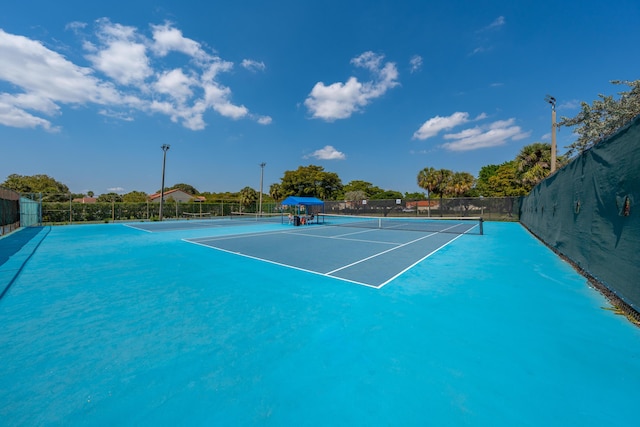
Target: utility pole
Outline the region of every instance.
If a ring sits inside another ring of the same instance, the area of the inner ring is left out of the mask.
[[[263,186],[263,180],[264,168],[266,165],[265,161],[260,164],[261,170],[260,186],[259,201],[259,211],[258,215],[262,217],[262,206]]]
[[[551,163],[550,167],[551,173],[555,172],[556,168],[556,156],[557,158],[556,151],[557,151],[556,146],[556,99],[548,94],[545,98],[545,102],[546,101],[551,104],[552,108],[552,123],[551,146]]]
[[[165,144],[164,144],[160,147],[163,151],[163,160],[162,175],[161,196],[159,212],[159,220],[162,221],[163,217],[164,192],[165,186],[165,173],[166,157],[166,153],[169,149],[171,145]]]

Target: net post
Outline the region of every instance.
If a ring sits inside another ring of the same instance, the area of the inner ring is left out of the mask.
[[[481,235],[485,234],[483,232],[483,223],[484,221],[482,217],[480,217],[479,222],[479,234]]]

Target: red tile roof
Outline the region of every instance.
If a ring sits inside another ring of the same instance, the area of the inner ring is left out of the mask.
[[[167,195],[171,195],[171,194],[176,192],[180,192],[189,196],[197,200],[198,201],[204,202],[206,197],[202,196],[194,196],[179,189],[171,189],[173,190],[168,190],[164,192],[164,196],[167,197]],[[149,196],[149,200],[153,200],[157,199],[161,197],[161,193],[157,193]]]
[[[98,198],[90,197],[83,197],[81,198],[77,198],[72,200],[72,202],[77,203],[96,203],[97,199]]]

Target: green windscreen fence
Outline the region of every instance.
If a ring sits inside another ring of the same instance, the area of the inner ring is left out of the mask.
[[[20,218],[19,195],[17,192],[0,187],[0,236],[8,233],[19,227],[20,223]]]
[[[640,116],[613,136],[599,143],[575,159],[552,176],[542,182],[521,202],[520,221],[536,236],[594,278],[635,310],[640,312],[640,207],[637,203],[640,199]]]

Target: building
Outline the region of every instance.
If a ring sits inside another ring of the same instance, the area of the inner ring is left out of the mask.
[[[92,204],[97,202],[97,199],[93,197],[83,196],[85,197],[73,199],[72,202],[75,203]]]
[[[204,202],[205,198],[202,196],[194,196],[179,189],[173,189],[164,192],[164,202],[171,200],[180,203],[184,203],[192,201],[199,202]],[[149,201],[160,203],[161,193],[157,193],[149,196]]]
[[[419,212],[426,211],[430,209],[439,209],[440,205],[440,201],[436,199],[434,200],[408,201],[406,203],[406,209],[415,211],[416,207]]]

